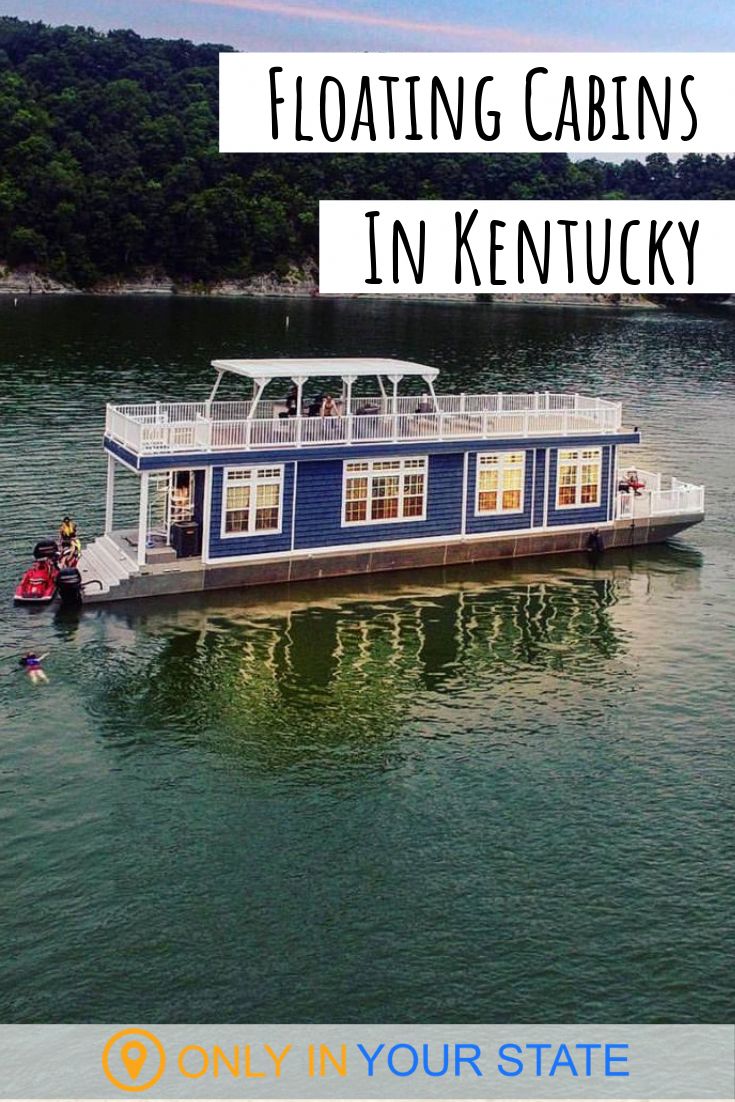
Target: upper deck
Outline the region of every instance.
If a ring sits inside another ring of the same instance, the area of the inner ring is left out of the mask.
[[[507,438],[584,436],[622,432],[622,403],[576,394],[529,393],[437,394],[433,386],[438,370],[421,365],[391,360],[320,360],[213,361],[218,378],[208,399],[202,402],[107,405],[106,436],[137,456],[350,445]],[[222,376],[228,373],[252,380],[254,396],[247,400],[215,401]],[[340,379],[341,391],[326,408],[317,398],[305,399],[304,386],[325,379]],[[420,378],[427,389],[421,394],[399,395],[398,384],[407,377]],[[263,398],[267,386],[276,381],[291,388],[289,395],[277,400]],[[369,375],[378,379],[377,393],[354,394],[354,388]]]

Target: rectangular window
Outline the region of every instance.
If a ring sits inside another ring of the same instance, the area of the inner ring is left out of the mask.
[[[522,512],[525,469],[525,451],[479,454],[477,459],[476,515]]]
[[[283,466],[265,467],[235,468],[224,471],[224,501],[222,531],[222,536],[243,536],[279,532],[281,528],[283,481]]]
[[[426,491],[428,460],[424,457],[417,458],[345,462],[344,466],[343,525],[383,523],[407,520],[423,520],[426,516]]]
[[[601,448],[587,449],[560,450],[558,454],[557,495],[557,508],[568,508],[599,505],[601,497]]]

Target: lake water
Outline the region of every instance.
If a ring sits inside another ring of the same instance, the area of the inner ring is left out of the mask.
[[[723,1021],[732,1019],[735,858],[733,847],[733,721],[735,318],[728,312],[695,315],[434,303],[40,299],[0,302],[0,492],[2,499],[0,634],[0,1017],[6,1021]],[[335,354],[406,357],[443,368],[442,389],[570,389],[625,401],[628,421],[645,432],[639,465],[707,484],[707,520],[671,545],[608,555],[596,566],[574,557],[413,573],[84,611],[81,618],[12,608],[12,590],[37,538],[54,531],[63,512],[72,511],[89,538],[102,528],[105,462],[100,446],[105,401],[204,397],[214,356]],[[16,668],[18,654],[31,647],[48,652],[49,685],[34,688]]]

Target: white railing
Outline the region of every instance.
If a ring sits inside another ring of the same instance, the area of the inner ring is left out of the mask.
[[[248,421],[251,402],[156,403],[107,407],[106,434],[136,454],[161,454],[191,451],[229,450],[430,439],[446,440],[461,439],[614,432],[620,429],[622,418],[621,404],[584,396],[542,394],[438,395],[438,412],[420,412],[426,404],[420,397],[397,397],[394,410],[392,397],[353,398],[347,414],[341,409],[336,417],[285,417],[283,403],[259,402],[254,417]]]
[[[670,488],[665,489],[661,487],[662,475],[638,470],[639,479],[647,485],[655,485],[655,489],[642,489],[637,495],[633,492],[621,492],[617,494],[617,518],[634,520],[663,515],[704,514],[704,486],[686,483],[672,477]]]

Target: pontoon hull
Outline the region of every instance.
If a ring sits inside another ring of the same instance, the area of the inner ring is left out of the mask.
[[[164,567],[147,567],[104,592],[89,594],[84,600],[89,603],[129,600],[232,588],[293,583],[315,579],[520,558],[541,555],[586,552],[593,526],[515,535],[501,535],[416,543],[410,546],[376,547],[369,549],[309,554],[297,553],[242,563],[206,564],[192,560],[190,567],[173,571]],[[632,524],[627,520],[599,526],[604,550],[663,542],[703,520],[703,514],[650,517]]]

